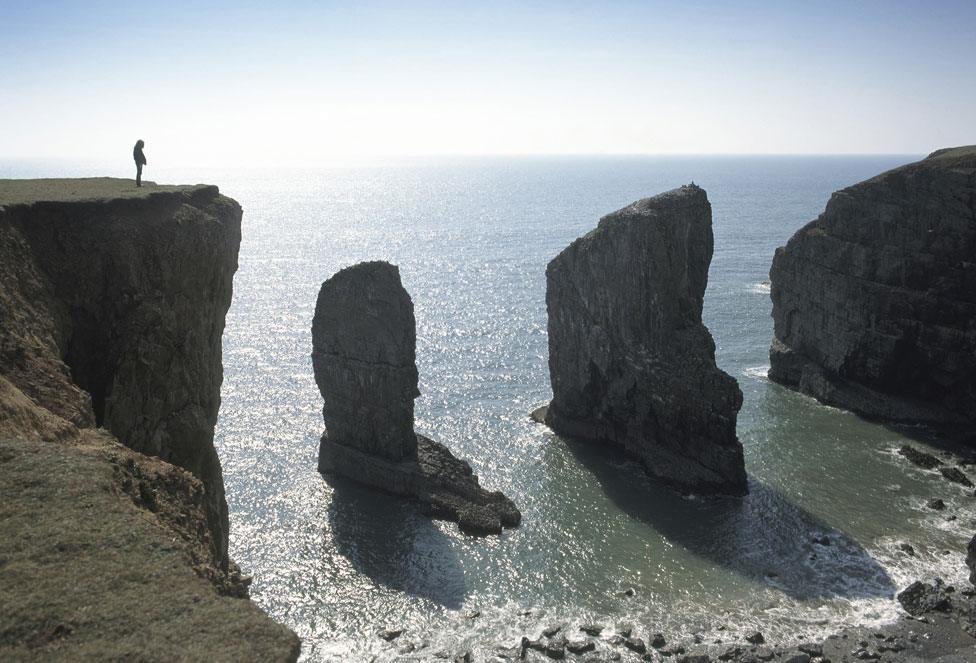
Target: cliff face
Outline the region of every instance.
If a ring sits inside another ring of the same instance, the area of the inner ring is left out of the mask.
[[[317,302],[313,332],[313,368],[320,391],[324,396],[323,416],[330,440],[393,461],[416,457],[417,444],[414,429],[414,399],[419,396],[418,375],[415,360],[415,321],[412,301],[401,284],[398,270],[387,263],[376,262],[359,265],[352,271],[345,271],[323,284]]]
[[[254,629],[254,644],[274,659],[297,657],[297,639],[246,601],[226,596],[246,596],[246,584],[227,557],[227,510],[219,461],[212,442],[222,377],[221,334],[230,300],[240,238],[241,207],[211,186],[132,188],[131,180],[78,180],[0,181],[0,460],[3,464],[3,549],[0,646],[15,652],[69,651],[71,656],[115,654],[114,642],[138,658],[140,643],[193,657],[196,646],[247,650],[247,644],[230,645],[203,623],[220,615],[233,628]],[[148,639],[125,641],[132,628],[144,628]],[[82,618],[78,609],[94,602],[102,607]],[[169,641],[152,640],[169,630]]]
[[[195,474],[206,486],[207,514],[218,560],[227,565],[227,512],[220,465],[212,442],[222,378],[221,341],[225,315],[230,303],[240,237],[241,208],[210,185],[170,190],[155,189],[144,196],[87,201],[54,199],[7,203],[0,218],[6,258],[1,276],[4,293],[0,309],[0,361],[8,378],[41,406],[81,427],[103,426],[131,449],[166,460]]]
[[[785,246],[777,249],[770,274],[775,335],[770,352],[770,378],[827,402],[871,417],[904,422],[920,422],[971,429],[976,422],[976,146],[938,151],[921,161],[903,166],[833,194],[823,214],[796,233]]]
[[[735,380],[716,367],[713,341],[700,319],[713,245],[711,210],[704,189],[691,185],[637,202],[602,218],[597,228],[574,242],[549,263],[547,270],[549,361],[553,398],[543,418],[553,429],[568,436],[620,446],[641,459],[648,472],[682,490],[700,493],[744,494],[747,488],[742,449],[734,429],[743,398]]]
[[[499,492],[484,491],[468,463],[456,458],[447,448],[414,432],[414,399],[419,395],[415,351],[416,336],[413,303],[401,282],[398,268],[385,262],[365,262],[342,270],[321,285],[312,326],[314,377],[324,400],[323,415],[326,427],[320,444],[319,471],[342,475],[384,491],[418,500],[433,516],[455,521],[463,531],[475,534],[501,533],[502,528],[518,525],[522,516],[513,502]]]

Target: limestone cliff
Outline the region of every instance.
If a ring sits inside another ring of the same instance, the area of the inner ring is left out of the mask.
[[[222,377],[221,338],[240,242],[241,207],[211,186],[133,188],[130,180],[0,180],[0,523],[0,658],[87,658],[205,657],[207,652],[262,652],[270,661],[296,658],[298,639],[246,600],[246,582],[227,557],[227,513],[219,461],[212,442]]]
[[[414,399],[419,395],[415,351],[416,336],[413,303],[401,282],[398,268],[385,262],[366,262],[341,270],[321,286],[312,326],[314,375],[324,402],[323,413],[326,429],[321,439],[319,471],[342,475],[382,490],[418,500],[436,517],[457,521],[463,531],[479,534],[498,533],[519,523],[521,516],[514,504],[503,494],[482,489],[469,464],[454,457],[447,448],[414,432]]]
[[[597,228],[574,242],[549,263],[546,273],[550,370],[553,398],[546,412],[536,414],[557,432],[573,437],[620,446],[641,460],[651,474],[682,490],[698,493],[744,494],[747,490],[742,448],[736,436],[736,418],[743,398],[735,380],[715,366],[713,338],[700,320],[713,246],[710,205],[704,190],[691,184],[635,203],[602,218]]]
[[[938,151],[921,161],[897,168],[833,194],[823,214],[798,231],[775,255],[770,273],[775,335],[770,352],[770,378],[827,402],[878,419],[971,429],[976,422],[976,146]]]

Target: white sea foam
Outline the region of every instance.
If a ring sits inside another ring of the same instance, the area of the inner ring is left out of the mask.
[[[745,368],[742,372],[745,376],[761,382],[769,382],[768,373],[770,366],[768,365],[764,365],[760,366],[757,366]]]

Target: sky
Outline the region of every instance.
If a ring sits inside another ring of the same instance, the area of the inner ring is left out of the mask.
[[[129,151],[137,138],[145,139],[148,159],[200,164],[323,164],[364,157],[452,154],[925,154],[939,147],[976,143],[976,1],[835,1],[533,2],[248,2],[57,2],[0,0],[0,158],[106,159]]]

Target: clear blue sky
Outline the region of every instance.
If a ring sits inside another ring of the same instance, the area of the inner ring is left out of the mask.
[[[316,163],[372,155],[532,153],[924,153],[941,146],[976,143],[976,1],[644,2],[280,2],[215,2],[204,6],[178,2],[0,2],[0,157],[104,158],[144,137],[148,156],[186,162]]]

